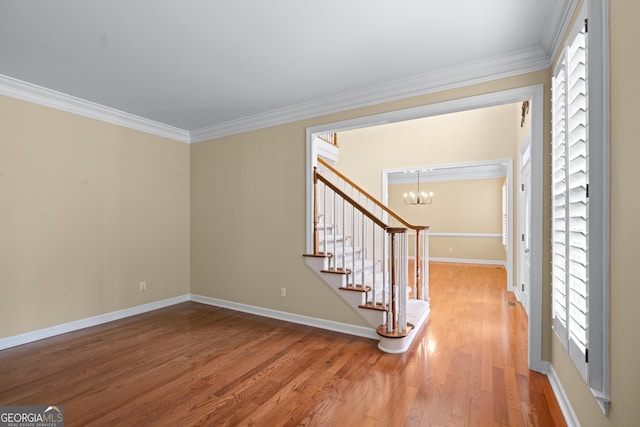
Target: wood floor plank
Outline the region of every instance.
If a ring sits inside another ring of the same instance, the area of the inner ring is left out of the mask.
[[[504,374],[504,369],[500,368],[493,368],[493,378],[494,382],[493,391],[493,406],[494,422],[503,425],[508,424],[508,410]]]
[[[432,263],[430,270],[431,316],[409,352],[399,355],[380,353],[375,341],[190,302],[0,351],[0,405],[58,404],[64,406],[67,426],[211,425],[250,426],[344,425],[373,426],[565,426],[562,414],[546,376],[527,370],[527,319],[521,304],[507,305],[516,298],[505,289],[506,278],[504,269],[487,266]]]
[[[516,369],[512,366],[505,366],[504,373],[504,381],[506,397],[506,404],[509,409],[520,409],[520,403],[516,373]]]

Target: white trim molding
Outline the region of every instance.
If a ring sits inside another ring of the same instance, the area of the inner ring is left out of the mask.
[[[611,185],[610,142],[610,92],[609,35],[609,0],[587,0],[587,13],[589,20],[589,54],[591,59],[588,64],[589,82],[589,172],[589,215],[590,219],[589,232],[589,272],[591,284],[589,289],[590,295],[590,322],[603,325],[599,328],[590,328],[589,375],[588,384],[598,404],[605,415],[609,416],[610,398],[610,321],[610,291],[609,287],[610,269],[610,192]],[[599,287],[592,284],[599,283]]]
[[[543,43],[547,48],[550,53],[551,61],[555,58],[562,44],[563,38],[569,27],[570,22],[573,15],[580,0],[569,0],[562,2],[556,2],[555,8],[562,8],[561,13],[552,13],[553,16],[557,17],[558,22],[555,23],[549,20],[549,31],[545,31],[545,39]]]
[[[430,232],[429,235],[431,237],[439,237],[462,238],[497,238],[502,239],[502,233],[458,233],[436,232]]]
[[[182,142],[190,142],[190,135],[188,131],[108,107],[89,101],[29,83],[0,74],[0,94],[25,101],[109,123]]]
[[[133,316],[188,301],[190,295],[186,294],[175,297],[111,312],[83,319],[62,324],[25,333],[18,335],[0,339],[0,350],[32,342],[70,332]]]
[[[506,268],[506,262],[503,260],[493,260],[471,259],[456,258],[436,257],[430,257],[429,261],[437,262],[450,263],[473,264],[488,265],[494,265],[501,266]]]
[[[514,52],[432,72],[347,92],[290,106],[244,118],[197,129],[191,132],[191,142],[200,142],[239,133],[334,113],[446,90],[469,85],[546,69],[550,67],[551,59],[543,47],[539,47]]]
[[[0,75],[0,94],[106,122],[183,142],[201,142],[239,133],[265,128],[291,122],[379,104],[386,102],[422,95],[546,69],[551,66],[551,58],[544,48],[540,46],[468,63],[406,78],[346,92],[285,107],[238,119],[190,130],[182,129],[138,116],[7,76]]]
[[[565,420],[569,427],[580,427],[580,424],[568,397],[565,392],[554,368],[552,364],[544,361],[544,368],[555,396]]]
[[[251,314],[285,321],[356,336],[378,340],[380,338],[373,328],[348,324],[317,318],[286,312],[225,300],[199,295],[191,294],[191,301]]]
[[[191,301],[232,310],[309,326],[332,331],[376,340],[380,339],[374,328],[348,324],[260,307],[209,297],[192,294],[185,294],[179,296],[91,317],[9,337],[0,339],[0,350],[1,350],[71,332],[167,307],[184,302]]]

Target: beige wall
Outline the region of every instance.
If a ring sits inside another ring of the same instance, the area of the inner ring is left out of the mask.
[[[228,137],[209,142],[193,144],[191,148],[191,213],[192,293],[251,305],[364,326],[363,320],[329,289],[303,262],[305,243],[305,157],[305,127],[301,122]],[[280,297],[280,287],[287,288],[286,298]]]
[[[371,194],[381,199],[382,191],[382,178],[381,174],[383,170],[502,159],[514,159],[517,154],[516,137],[516,128],[520,124],[513,116],[514,104],[508,104],[499,106],[436,116],[420,119],[340,132],[339,137],[340,154],[336,167]]]
[[[609,321],[610,339],[610,355],[611,405],[609,419],[604,416],[561,344],[554,336],[552,342],[552,362],[582,426],[591,427],[636,426],[640,417],[640,356],[640,334],[637,326],[640,322],[640,311],[638,305],[640,290],[637,268],[637,248],[640,241],[640,228],[637,224],[640,210],[640,195],[637,190],[638,162],[640,158],[640,145],[637,140],[638,131],[637,116],[640,109],[640,84],[637,77],[640,61],[639,55],[629,54],[637,51],[637,42],[640,38],[640,28],[637,24],[637,18],[640,14],[640,2],[610,0],[610,82],[611,122],[610,145],[611,150],[610,237],[610,317]]]
[[[421,185],[421,190],[434,192],[433,203],[428,205],[405,205],[403,194],[412,191],[416,192],[416,184],[403,184],[389,185],[388,196],[388,206],[412,224],[429,225],[431,233],[467,233],[502,234],[502,186],[505,178],[495,178],[425,183]],[[430,237],[430,257],[506,262],[506,255],[501,238],[472,237]]]
[[[188,293],[189,288],[189,145],[10,98],[0,96],[0,338],[27,332]],[[139,293],[139,281],[147,281],[148,291]]]

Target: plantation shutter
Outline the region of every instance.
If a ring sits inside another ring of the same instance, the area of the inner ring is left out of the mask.
[[[567,345],[566,337],[567,321],[567,303],[566,280],[567,276],[566,253],[567,210],[566,201],[566,147],[565,138],[566,110],[565,105],[566,93],[565,89],[566,83],[565,70],[562,66],[552,81],[552,115],[553,119],[552,126],[552,150],[553,154],[552,163],[552,270],[553,308],[554,326],[564,344]]]
[[[581,374],[604,414],[608,415],[610,402],[609,359],[609,219],[609,116],[608,10],[605,3],[594,0],[586,0],[574,15],[573,24],[564,42],[554,69],[552,81],[552,299],[553,329]]]
[[[552,82],[553,121],[552,126],[553,209],[552,216],[553,310],[555,330],[585,379],[587,378],[588,325],[588,142],[587,44],[586,28],[582,27],[569,43]]]
[[[568,253],[569,277],[569,352],[576,363],[586,364],[586,351],[588,347],[587,333],[588,321],[587,313],[588,283],[587,255],[588,247],[587,233],[588,229],[587,190],[588,186],[587,145],[587,98],[586,35],[583,28],[568,48],[567,68],[568,110],[568,191],[569,213]],[[586,379],[586,365],[583,374]]]

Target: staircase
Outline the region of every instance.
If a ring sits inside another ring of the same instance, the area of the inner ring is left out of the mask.
[[[370,325],[375,329],[380,339],[378,346],[383,352],[401,353],[407,350],[420,329],[427,322],[429,312],[428,289],[428,227],[411,225],[367,193],[319,157],[314,173],[314,220],[313,241],[314,253],[305,255],[306,264],[320,277]]]

